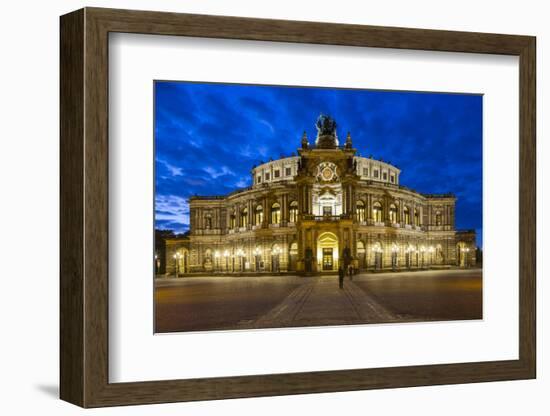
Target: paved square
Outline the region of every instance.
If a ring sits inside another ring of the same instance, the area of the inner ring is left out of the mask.
[[[480,269],[462,270],[424,271],[355,275],[352,282],[347,277],[343,289],[339,289],[337,276],[304,277],[292,276],[222,277],[215,276],[157,280],[155,285],[156,315],[156,332],[168,332],[335,325],[446,320],[482,319],[482,274]]]

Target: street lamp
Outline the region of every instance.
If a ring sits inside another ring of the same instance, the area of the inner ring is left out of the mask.
[[[256,247],[253,252],[253,253],[255,257],[255,270],[258,271],[259,271],[260,266],[261,250],[259,247]]]
[[[245,253],[244,252],[240,247],[235,254],[239,257],[240,270],[241,272],[244,271],[243,257]]]
[[[470,248],[466,247],[462,247],[461,250],[461,251],[465,257],[465,267],[469,267],[468,258],[468,253],[470,252]]]
[[[423,246],[420,247],[421,257],[421,268],[424,268],[425,254],[426,248]]]
[[[225,250],[223,254],[224,259],[225,257],[226,272],[230,271],[228,269],[228,263],[229,251],[227,250]]]
[[[406,266],[410,271],[412,262],[411,257],[412,253],[414,250],[410,244],[405,248],[406,260]]]
[[[399,249],[397,245],[398,244],[393,243],[391,248],[392,258],[392,271],[395,271],[397,266],[397,254]]]
[[[159,273],[160,269],[160,260],[157,253],[156,252],[154,256],[155,262],[155,275],[157,275]]]
[[[219,271],[219,263],[220,253],[217,249],[214,253],[216,269],[216,271]]]
[[[430,253],[430,257],[429,262],[430,265],[433,264],[433,253],[435,252],[435,248],[433,246],[429,246],[428,251]]]
[[[271,268],[275,269],[273,271],[279,272],[279,256],[282,252],[282,250],[280,247],[276,246],[272,249],[273,262],[273,266],[276,266]]]
[[[179,261],[182,257],[181,253],[178,252],[174,254],[173,257],[175,261],[175,277],[178,278],[179,276]]]
[[[381,254],[383,251],[379,245],[380,244],[377,244],[372,247],[372,251],[374,252],[375,256],[375,270],[381,268]]]

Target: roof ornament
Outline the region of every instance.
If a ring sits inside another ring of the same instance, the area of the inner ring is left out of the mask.
[[[345,148],[348,149],[352,149],[353,145],[352,144],[352,140],[350,132],[348,132],[347,135],[345,144]]]
[[[303,149],[308,149],[309,147],[309,143],[306,131],[304,131],[302,137],[301,141],[301,145]]]

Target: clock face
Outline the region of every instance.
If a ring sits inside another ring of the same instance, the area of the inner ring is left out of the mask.
[[[331,180],[333,176],[333,172],[329,167],[325,167],[322,171],[322,178],[327,181]]]
[[[330,162],[323,162],[319,164],[318,168],[318,172],[317,174],[318,180],[325,182],[334,181],[337,177],[337,168],[335,164]]]

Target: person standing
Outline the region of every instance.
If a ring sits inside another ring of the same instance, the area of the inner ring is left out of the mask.
[[[344,279],[345,273],[343,268],[340,264],[338,271],[339,279],[339,288],[342,289],[343,289]]]

